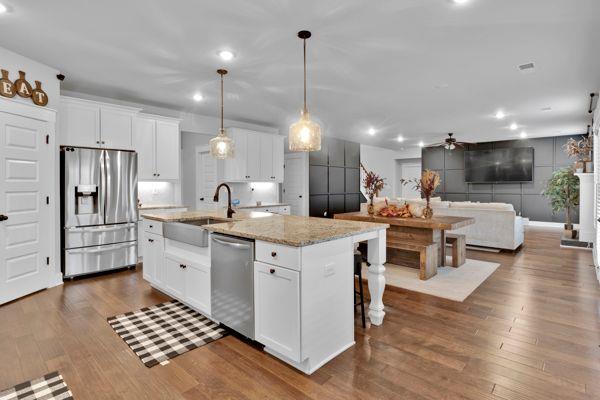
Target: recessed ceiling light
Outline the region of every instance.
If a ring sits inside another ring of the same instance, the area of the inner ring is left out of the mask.
[[[495,115],[495,118],[501,120],[505,118],[506,116],[505,112],[501,110],[498,110]]]
[[[527,132],[523,131],[520,134],[520,138],[523,139],[527,138],[528,135]]]
[[[372,136],[375,135],[376,132],[374,128],[369,128],[368,130],[368,134]]]
[[[229,61],[233,59],[235,56],[233,52],[226,50],[222,50],[218,52],[218,56],[223,60],[225,61]]]
[[[424,147],[424,143],[425,142],[421,141],[418,143],[419,147],[422,147],[420,148]]]
[[[203,100],[203,98],[202,94],[198,93],[195,93],[193,96],[193,100],[197,102],[199,102]]]
[[[6,6],[4,4],[0,3],[0,14],[3,14],[7,12],[8,10]]]
[[[510,130],[514,131],[518,129],[518,127],[517,123],[513,122],[510,126]]]
[[[470,0],[454,0],[452,1],[456,4],[465,4]]]
[[[397,141],[401,143],[404,142],[404,137],[401,135],[400,134],[397,138]]]

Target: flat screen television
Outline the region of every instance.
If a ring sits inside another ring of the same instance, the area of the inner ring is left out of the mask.
[[[465,151],[465,181],[471,183],[491,183],[514,182],[529,182],[533,181],[533,173],[534,151],[533,147],[525,147],[521,148],[508,148],[488,150],[481,150]]]

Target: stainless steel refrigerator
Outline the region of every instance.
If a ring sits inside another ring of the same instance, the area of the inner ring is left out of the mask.
[[[65,278],[135,265],[137,261],[137,223],[138,219],[137,200],[137,154],[132,151],[109,150],[63,146],[61,150],[61,175],[62,261],[62,270]]]

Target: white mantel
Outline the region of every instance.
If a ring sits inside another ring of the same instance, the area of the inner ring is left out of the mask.
[[[580,179],[580,200],[579,231],[579,241],[590,243],[594,241],[595,232],[593,219],[594,217],[594,173],[574,173]]]

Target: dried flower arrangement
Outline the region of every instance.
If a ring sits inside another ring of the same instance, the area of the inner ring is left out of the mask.
[[[440,176],[438,172],[426,169],[428,170],[423,171],[422,175],[420,179],[415,178],[409,180],[401,179],[400,183],[404,185],[412,183],[415,190],[419,191],[421,193],[422,197],[426,199],[426,207],[424,211],[424,217],[429,218],[433,217],[433,211],[430,206],[430,200],[435,191],[440,183]]]
[[[362,163],[360,165],[365,174],[363,178],[363,187],[367,196],[369,199],[369,214],[373,214],[374,210],[373,206],[374,198],[378,196],[381,191],[385,186],[385,178],[382,178],[378,175],[372,171],[368,171]]]
[[[575,169],[579,169],[583,172],[587,172],[585,170],[586,163],[591,162],[591,154],[593,150],[593,140],[591,136],[587,136],[578,141],[571,137],[563,147],[564,150],[568,156],[576,160]]]

